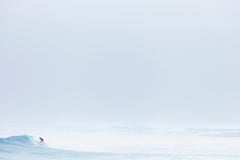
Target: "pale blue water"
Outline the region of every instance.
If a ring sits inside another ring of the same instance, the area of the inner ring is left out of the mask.
[[[5,138],[0,138],[0,159],[3,160],[22,160],[20,159],[29,160],[46,160],[44,159],[53,160],[66,160],[85,159],[104,159],[114,155],[104,153],[84,152],[69,151],[65,150],[51,148],[46,145],[41,143],[34,140],[33,137],[25,135],[21,135],[19,136],[13,136]]]
[[[164,137],[161,140],[159,135],[159,139],[156,133],[149,135],[145,133],[141,135],[142,142],[140,143],[136,142],[137,146],[141,147],[146,146],[158,146],[158,143],[153,143],[155,141],[151,141],[150,137],[160,142],[159,145],[161,147],[158,152],[147,152],[152,150],[146,147],[146,152],[135,152],[137,151],[126,153],[117,152],[105,151],[107,152],[99,151],[73,151],[66,149],[57,149],[57,147],[50,147],[50,145],[41,143],[37,140],[36,140],[31,136],[26,135],[12,136],[8,137],[0,138],[0,160],[240,160],[240,149],[239,144],[240,136],[239,132],[233,132],[221,131],[221,134],[217,133],[211,133],[207,130],[202,130],[200,136],[194,135],[200,131],[188,130],[184,130],[189,134],[183,133],[177,133],[177,138],[173,139],[173,133],[167,133],[170,134],[170,140]],[[190,146],[190,149],[183,145],[184,144],[189,144],[186,146]],[[129,145],[134,142],[129,139]],[[66,139],[70,139],[70,137],[64,137],[66,141]],[[126,134],[124,134],[124,138],[127,138]],[[147,140],[152,142],[148,144]],[[133,137],[137,137],[137,135],[133,135]],[[198,137],[198,141],[196,141],[196,137]],[[165,143],[163,140],[164,138],[166,139]],[[114,145],[122,145],[120,143]],[[172,139],[171,144],[169,141]],[[117,136],[120,138],[122,136]],[[79,142],[77,139],[75,141]],[[200,142],[204,140],[205,142]],[[107,137],[111,138],[110,136]]]

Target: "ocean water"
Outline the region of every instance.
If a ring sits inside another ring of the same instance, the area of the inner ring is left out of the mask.
[[[51,132],[44,135],[45,143],[40,143],[37,136],[31,135],[14,135],[4,136],[0,138],[0,160],[240,160],[240,129],[195,129],[191,128],[183,129],[163,128],[165,129],[153,128],[121,127],[110,127],[112,128],[92,129],[82,129],[70,130],[67,132]]]

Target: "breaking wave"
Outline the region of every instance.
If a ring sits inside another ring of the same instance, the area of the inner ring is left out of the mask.
[[[194,159],[203,160],[210,160],[214,159],[223,160],[240,160],[240,155],[236,154],[228,154],[202,153],[198,154],[194,153],[182,153],[176,152],[172,150],[170,153],[167,149],[165,153],[150,154],[140,153],[114,153],[92,152],[70,151],[71,150],[58,149],[50,147],[47,144],[41,143],[33,138],[32,136],[25,135],[13,136],[4,138],[0,138],[0,160],[190,160]]]
[[[31,136],[25,135],[21,135],[19,136],[13,136],[4,138],[0,138],[0,160],[33,160],[31,159],[38,160],[46,160],[44,159],[53,160],[73,160],[81,158],[85,159],[88,157],[107,156],[103,153],[84,152],[80,152],[70,151],[52,148],[47,146],[47,145],[37,141]]]

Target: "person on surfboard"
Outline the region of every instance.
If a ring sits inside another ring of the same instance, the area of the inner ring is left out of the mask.
[[[41,137],[39,137],[41,143],[44,143],[44,139]]]

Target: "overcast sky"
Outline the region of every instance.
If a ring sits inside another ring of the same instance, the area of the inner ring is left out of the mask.
[[[0,0],[0,125],[34,125],[38,124],[47,125],[51,124],[106,123],[147,124],[219,124],[235,125],[240,123],[240,21],[240,2],[236,0],[125,0],[118,1],[106,0]]]

